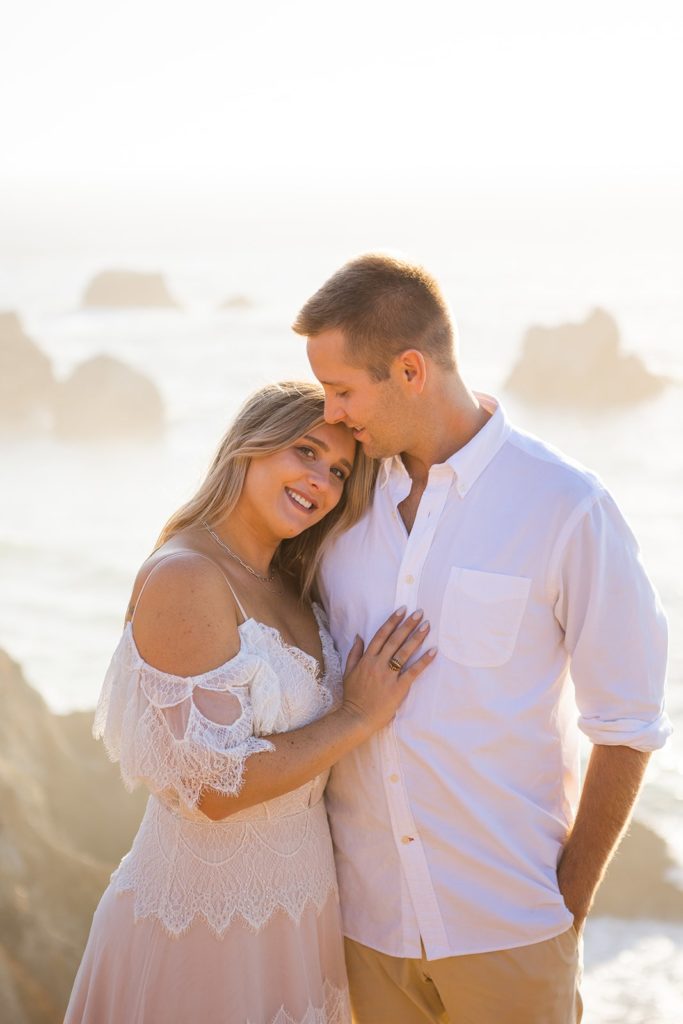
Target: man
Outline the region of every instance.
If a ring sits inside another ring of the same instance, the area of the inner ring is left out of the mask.
[[[371,253],[347,263],[303,306],[293,330],[308,337],[309,362],[326,391],[326,420],[347,423],[368,454],[381,460],[373,506],[361,521],[333,544],[324,557],[321,584],[335,639],[345,658],[357,634],[367,640],[394,607],[423,608],[439,652],[389,726],[335,766],[327,793],[337,861],[352,999],[357,1024],[567,1024],[581,1019],[579,935],[604,869],[629,817],[650,754],[671,732],[663,707],[666,637],[665,617],[640,563],[635,540],[600,480],[539,441],[511,426],[496,400],[470,391],[459,374],[452,321],[437,282],[418,265]],[[594,745],[579,801],[577,706],[579,727]]]

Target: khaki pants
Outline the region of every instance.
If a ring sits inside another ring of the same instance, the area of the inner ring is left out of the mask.
[[[581,971],[580,941],[573,927],[557,937],[527,946],[487,953],[463,955],[430,961],[423,956],[419,959],[391,957],[347,938],[345,945],[354,1020],[355,1024],[579,1024],[582,1016],[582,1003],[578,987]]]

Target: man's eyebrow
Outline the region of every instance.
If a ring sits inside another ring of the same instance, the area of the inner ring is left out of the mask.
[[[304,438],[315,443],[317,445],[325,452],[329,452],[330,450],[329,446],[323,441],[313,435],[306,434]],[[341,458],[339,462],[348,468],[350,473],[352,470],[352,466],[347,459]]]

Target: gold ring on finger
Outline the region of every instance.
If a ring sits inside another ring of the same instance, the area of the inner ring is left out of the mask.
[[[403,666],[401,662],[394,656],[388,661],[388,664],[390,669],[395,672],[400,672]]]

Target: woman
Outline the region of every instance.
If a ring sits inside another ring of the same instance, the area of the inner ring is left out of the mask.
[[[359,640],[350,655],[342,690],[341,669],[320,608],[310,602],[322,542],[360,517],[370,496],[374,470],[345,426],[324,424],[322,390],[314,384],[290,383],[268,386],[250,398],[223,440],[199,492],[169,520],[153,553],[138,573],[122,637],[106,676],[94,726],[130,789],[142,782],[152,791],[140,829],[99,904],[67,1012],[66,1024],[187,1024],[346,1024],[350,1018],[332,851],[322,794],[329,767],[340,757],[390,721],[417,675],[433,657],[432,651],[402,669],[428,634],[418,615],[393,614],[364,651]]]

